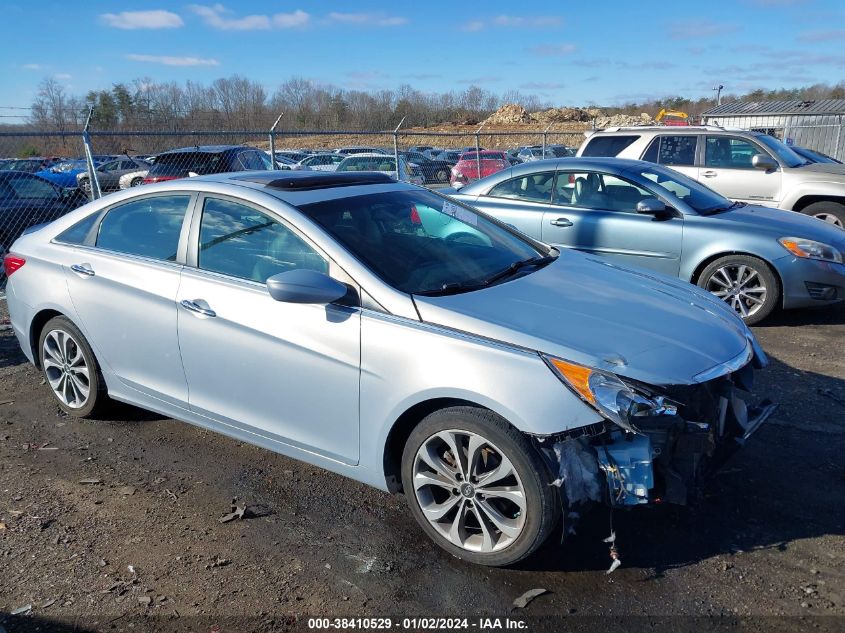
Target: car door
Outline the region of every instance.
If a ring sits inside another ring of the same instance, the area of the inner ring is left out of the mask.
[[[747,138],[724,135],[707,135],[705,141],[703,162],[699,172],[698,180],[730,199],[753,203],[765,202],[775,206],[779,203],[782,178],[782,171],[778,169],[769,171],[755,168],[752,164],[752,155],[761,154],[771,156],[769,152]]]
[[[560,170],[556,176],[552,208],[543,216],[541,237],[542,241],[557,246],[576,249],[595,254],[623,264],[640,266],[674,276],[679,274],[683,237],[683,218],[680,214],[662,217],[636,213],[637,202],[655,196],[638,185],[614,175],[593,171]]]
[[[146,196],[111,207],[106,211],[95,230],[82,245],[77,246],[73,263],[64,268],[71,299],[89,339],[97,350],[97,357],[110,368],[124,384],[138,391],[181,406],[187,406],[187,387],[178,348],[176,299],[182,266],[178,261],[187,244],[187,230],[183,231],[183,221],[187,210],[195,196],[189,193],[165,193]]]
[[[329,305],[282,303],[271,298],[265,284],[268,277],[285,271],[304,268],[330,273],[342,280],[343,274],[298,232],[263,209],[225,197],[208,196],[200,199],[192,225],[191,249],[177,298],[179,344],[190,391],[190,407],[193,412],[227,425],[352,465],[358,462],[358,409],[360,358],[360,308],[355,305]]]
[[[474,206],[522,232],[538,240],[542,239],[542,224],[544,216],[550,208],[555,174],[554,169],[526,174],[505,180],[494,186],[484,195],[480,196],[474,201],[468,201]]]

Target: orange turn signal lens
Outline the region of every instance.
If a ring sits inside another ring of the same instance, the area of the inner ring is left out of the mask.
[[[804,258],[808,257],[808,253],[800,247],[800,245],[795,241],[788,239],[783,239],[779,241],[786,249],[796,256]]]
[[[547,358],[561,374],[570,386],[575,390],[586,400],[592,404],[595,404],[595,398],[590,389],[589,384],[589,379],[594,370],[587,367],[567,362],[554,358]]]

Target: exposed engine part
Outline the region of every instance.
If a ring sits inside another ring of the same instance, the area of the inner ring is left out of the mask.
[[[558,477],[551,484],[563,488],[570,507],[578,504],[602,500],[602,490],[600,480],[598,464],[595,454],[595,450],[582,439],[556,442],[552,448],[557,466]]]
[[[605,442],[597,450],[598,464],[606,476],[611,505],[637,505],[650,503],[649,491],[655,487],[653,468],[654,453],[649,435],[636,435],[615,431],[609,434],[610,442]]]

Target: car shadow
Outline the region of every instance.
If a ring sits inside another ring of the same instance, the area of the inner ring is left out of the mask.
[[[788,310],[777,310],[767,319],[755,327],[765,328],[787,326],[816,325],[836,325],[845,324],[845,301],[834,305]]]
[[[603,542],[613,529],[617,536],[616,544],[624,567],[650,570],[647,581],[662,576],[666,571],[721,556],[722,564],[731,566],[730,558],[742,552],[772,549],[782,551],[803,539],[845,534],[845,516],[834,510],[845,503],[845,487],[839,485],[845,475],[840,457],[845,449],[845,433],[837,422],[845,417],[845,380],[810,372],[801,372],[773,357],[769,368],[758,374],[757,395],[769,394],[784,405],[714,477],[705,488],[703,497],[694,507],[660,506],[613,510],[597,506],[577,523],[576,534],[560,545],[560,531],[533,556],[517,567],[522,570],[563,572],[606,569],[611,563],[608,544]],[[841,395],[841,401],[824,396],[826,392]],[[801,397],[794,406],[790,400]]]

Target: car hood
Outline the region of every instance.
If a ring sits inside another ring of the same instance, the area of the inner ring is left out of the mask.
[[[678,280],[649,272],[621,267],[574,251],[564,251],[556,261],[537,271],[483,290],[439,297],[413,296],[423,322],[440,325],[559,357],[654,385],[699,383],[698,375],[726,362],[751,355],[753,336],[739,318],[725,305],[702,290]]]
[[[801,213],[771,208],[755,205],[747,205],[708,216],[704,219],[735,224],[747,225],[756,233],[770,233],[777,239],[781,237],[798,237],[823,242],[845,250],[845,233],[842,229],[818,219]]]

